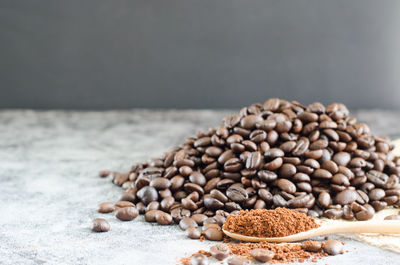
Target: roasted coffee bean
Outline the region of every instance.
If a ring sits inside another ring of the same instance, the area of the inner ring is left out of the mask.
[[[296,191],[296,186],[290,181],[286,179],[279,179],[276,181],[276,185],[282,190],[291,194],[295,193]]]
[[[198,207],[195,202],[194,203],[191,199],[187,198],[183,198],[181,201],[182,205],[185,209],[187,209],[191,211],[196,211],[194,210],[198,209]]]
[[[190,227],[195,227],[195,228],[199,226],[197,225],[196,221],[189,217],[184,217],[180,220],[179,225],[182,230],[185,230]]]
[[[117,210],[116,215],[117,218],[122,221],[130,221],[136,218],[139,214],[138,209],[137,211],[136,207],[125,207]]]
[[[108,232],[110,229],[110,225],[105,219],[101,218],[95,218],[93,221],[92,231],[97,232]]]
[[[246,168],[251,169],[256,169],[260,167],[262,159],[261,153],[259,152],[252,152],[248,158],[247,157],[246,164]]]
[[[160,203],[156,201],[152,201],[154,202],[150,202],[146,207],[145,211],[155,210],[159,210],[160,208]]]
[[[295,174],[296,174],[297,169],[296,168],[294,165],[285,163],[285,164],[282,165],[279,170],[279,175],[284,178],[290,178]]]
[[[98,212],[101,213],[109,213],[114,211],[115,209],[114,203],[110,202],[104,202],[100,204],[99,204],[98,208]]]
[[[192,173],[189,177],[190,182],[197,184],[201,186],[204,186],[206,183],[206,179],[203,174],[197,171],[193,172]]]
[[[366,204],[362,206],[365,209],[358,211],[355,215],[356,219],[359,221],[363,221],[371,219],[375,213],[375,211],[374,209],[371,205],[367,204]]]
[[[136,207],[139,213],[140,214],[144,214],[145,212],[146,206],[141,202],[140,202],[136,204]]]
[[[228,198],[235,202],[242,202],[248,199],[248,195],[245,189],[242,188],[237,186],[231,186],[231,187],[227,189],[226,194]]]
[[[223,237],[223,232],[219,229],[213,228],[209,228],[203,232],[206,239],[214,241],[222,241]]]
[[[119,202],[115,203],[115,205],[114,205],[116,209],[120,208],[129,207],[135,207],[135,206],[132,202],[126,201],[117,201]]]
[[[328,170],[322,169],[316,169],[313,174],[314,177],[317,178],[328,179],[332,178],[333,175]]]
[[[185,230],[185,233],[188,238],[195,239],[199,239],[201,235],[201,233],[198,228],[192,227],[190,227]]]
[[[224,208],[224,204],[220,201],[210,196],[205,196],[204,199],[204,206],[208,209],[214,211]]]
[[[157,201],[158,199],[158,195],[157,190],[153,187],[149,186],[145,186],[137,192],[137,195],[142,202],[146,205],[153,201]]]
[[[218,260],[221,261],[228,257],[230,253],[230,250],[228,246],[224,244],[218,244],[211,247],[210,248],[210,252],[213,257]]]
[[[170,213],[171,213],[171,217],[172,216],[175,223],[179,223],[183,218],[188,217],[191,215],[191,212],[188,210],[181,207],[177,207],[177,208],[172,209]]]
[[[341,205],[351,204],[352,202],[356,201],[357,197],[357,192],[353,190],[347,189],[338,193],[335,198],[335,202]]]
[[[147,211],[144,216],[145,217],[145,221],[150,222],[156,222],[156,218],[157,214],[161,211],[159,210],[149,210],[151,211]]]
[[[209,263],[207,256],[203,254],[197,254],[193,256],[192,256],[190,260],[190,265],[208,265]]]
[[[400,215],[389,215],[391,216],[387,216],[383,219],[386,220],[400,220]]]
[[[194,214],[190,217],[200,226],[202,226],[204,221],[208,218],[206,215],[202,214]]]
[[[326,253],[330,255],[335,255],[342,254],[344,253],[343,249],[343,245],[340,241],[334,240],[330,240],[326,241],[323,248]]]
[[[167,213],[160,211],[156,213],[156,218],[155,216],[156,222],[160,225],[170,225],[172,223],[173,219],[171,215]]]
[[[343,210],[341,209],[329,209],[324,211],[323,216],[328,218],[331,219],[340,219],[343,215]]]
[[[260,179],[265,182],[271,182],[277,179],[278,177],[276,173],[272,171],[266,170],[262,170],[257,173],[257,174]]]
[[[229,202],[228,201],[228,200],[227,196],[220,191],[216,189],[212,189],[214,190],[211,190],[210,195],[214,198],[218,200],[223,203]]]
[[[249,115],[241,119],[240,124],[242,128],[247,129],[251,129],[255,128],[257,123],[262,123],[264,121],[262,117],[261,116],[253,115]]]
[[[275,253],[269,250],[264,249],[260,248],[257,248],[250,251],[250,255],[256,260],[263,263],[271,261],[275,255]]]

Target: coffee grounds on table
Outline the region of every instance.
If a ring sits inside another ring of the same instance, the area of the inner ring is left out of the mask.
[[[314,262],[323,257],[329,255],[321,251],[317,252],[310,252],[303,249],[300,243],[279,244],[273,243],[263,242],[258,243],[238,243],[240,244],[233,243],[229,243],[228,246],[231,250],[231,254],[236,255],[244,256],[250,259],[252,259],[250,254],[251,250],[259,248],[268,250],[274,252],[275,254],[273,258],[269,263],[282,263],[303,262],[307,260]]]
[[[284,263],[303,262],[308,260],[313,262],[317,262],[322,257],[328,256],[328,254],[324,252],[321,246],[325,243],[324,242],[314,241],[305,241],[302,243],[284,243],[280,244],[264,242],[256,243],[228,243],[227,245],[230,250],[230,256],[242,256],[250,260],[254,260],[253,259],[250,253],[253,249],[263,249],[271,251],[274,253],[274,258],[267,263]],[[185,265],[189,265],[191,257],[197,254],[203,254],[209,257],[212,255],[209,251],[201,250],[187,257],[180,259],[181,264]],[[318,245],[321,247],[313,251],[309,251],[304,248],[305,245]]]
[[[232,215],[228,216],[223,227],[226,231],[248,236],[263,237],[282,237],[291,235],[302,232],[319,227],[314,218],[297,211],[285,208],[277,208],[273,210],[260,209],[252,210],[241,210],[238,215]]]

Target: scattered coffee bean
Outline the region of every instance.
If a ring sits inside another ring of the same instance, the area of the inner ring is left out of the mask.
[[[114,203],[110,202],[104,202],[100,204],[99,203],[98,212],[101,213],[109,213],[114,211],[115,209]]]
[[[335,255],[342,254],[344,253],[343,249],[343,245],[340,241],[334,240],[329,240],[325,242],[323,249],[327,254],[331,255]]]
[[[92,231],[97,232],[106,232],[110,230],[110,226],[108,222],[105,219],[101,218],[96,218],[93,220],[93,224]]]
[[[389,215],[391,216],[387,216],[383,219],[386,220],[400,220],[400,215]]]
[[[125,207],[117,210],[116,216],[119,220],[124,221],[130,221],[136,218],[139,214],[138,210],[134,207]]]
[[[115,207],[118,208],[131,207],[135,207],[135,206],[132,202],[126,201],[117,201],[119,202],[115,203]]]
[[[215,245],[210,248],[210,252],[213,257],[218,260],[221,261],[228,257],[230,253],[230,250],[228,246],[224,244],[219,244]]]
[[[275,254],[274,252],[264,249],[258,248],[257,249],[253,249],[250,253],[251,256],[256,260],[263,263],[268,262],[272,260]]]

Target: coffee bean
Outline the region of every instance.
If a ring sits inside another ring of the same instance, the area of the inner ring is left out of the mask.
[[[329,209],[324,211],[323,216],[328,218],[331,219],[340,219],[343,215],[343,210],[341,209]]]
[[[248,195],[245,189],[242,188],[237,186],[231,186],[231,187],[227,189],[226,194],[228,198],[235,202],[242,202],[248,199]]]
[[[322,169],[316,169],[313,174],[314,177],[317,178],[329,179],[332,178],[332,172],[331,174],[328,170]]]
[[[100,204],[99,204],[98,208],[98,212],[101,213],[109,213],[114,211],[115,209],[115,207],[113,203],[111,202],[104,202]]]
[[[115,205],[114,204],[115,208],[133,207],[135,207],[135,206],[132,202],[126,201],[118,201]]]
[[[202,226],[204,221],[208,218],[206,215],[202,214],[194,214],[190,217],[200,226]]]
[[[157,214],[161,211],[159,210],[151,210],[146,212],[144,218],[145,216],[145,221],[150,222],[156,222],[156,218]]]
[[[290,178],[295,174],[297,170],[295,166],[291,164],[287,164],[287,163],[281,166],[279,171],[279,175],[284,178]]]
[[[228,257],[230,253],[230,250],[228,246],[224,244],[218,244],[211,247],[210,248],[210,252],[213,257],[218,260],[221,261]]]
[[[252,152],[248,158],[247,157],[246,164],[246,168],[251,169],[256,169],[260,167],[261,163],[262,157],[260,152]]]
[[[245,117],[240,121],[240,123],[242,128],[247,129],[251,129],[255,128],[257,123],[262,123],[264,121],[262,117],[255,115],[249,115]]]
[[[221,230],[214,228],[209,228],[203,232],[206,239],[214,241],[222,241],[223,237],[223,232]]]
[[[286,179],[279,179],[276,181],[276,185],[282,190],[291,194],[295,193],[296,191],[296,186],[290,181]]]
[[[169,210],[174,203],[175,201],[175,199],[171,196],[167,197],[166,197],[161,201],[160,205],[162,210],[166,211],[170,211]]]
[[[329,193],[325,192],[321,192],[318,197],[318,202],[321,207],[326,208],[330,205],[331,198]]]
[[[106,232],[110,230],[110,226],[108,222],[105,219],[101,218],[96,218],[93,220],[93,224],[92,231],[97,232]]]
[[[183,207],[191,211],[196,211],[194,210],[198,209],[198,207],[195,202],[194,202],[189,198],[183,198],[181,201]]]
[[[172,223],[173,219],[171,215],[167,213],[160,211],[159,210],[156,214],[155,218],[157,223],[160,225],[170,225]]]
[[[270,182],[276,180],[278,177],[276,173],[272,171],[266,170],[262,170],[258,172],[258,176],[262,181],[266,182]]]
[[[221,191],[220,191],[216,189],[214,189],[210,191],[210,195],[214,198],[218,200],[223,203],[229,202],[228,201],[227,195],[226,197]]]
[[[265,249],[259,248],[257,248],[250,251],[250,255],[256,260],[263,263],[271,261],[275,255],[275,253],[271,251]]]
[[[342,253],[344,253],[343,249],[343,245],[340,241],[334,240],[330,240],[326,241],[323,248],[326,253],[330,255],[344,254]]]
[[[356,201],[357,197],[357,195],[356,191],[348,189],[347,189],[338,193],[335,198],[336,203],[343,205],[350,204],[355,201]]]
[[[383,219],[386,220],[400,220],[400,215],[389,215],[391,216],[387,216]]]
[[[140,214],[144,214],[145,212],[146,206],[141,202],[140,202],[136,204],[136,207],[139,213]]]
[[[138,210],[134,207],[125,207],[117,210],[116,216],[119,220],[124,221],[130,221],[136,218],[139,214]]]
[[[183,217],[179,223],[180,228],[183,230],[185,230],[190,227],[196,227],[194,228],[198,227],[197,223],[192,218],[188,217]]]
[[[339,152],[333,156],[333,159],[335,163],[341,166],[347,166],[351,159],[351,155],[349,153],[345,152]]]
[[[220,201],[210,196],[206,196],[208,197],[204,197],[204,206],[208,209],[214,211],[219,210],[217,209],[222,209],[224,206],[224,204]]]
[[[149,203],[146,208],[145,211],[154,210],[159,210],[160,206],[160,203],[156,201],[152,201],[154,202]]]
[[[208,265],[209,263],[207,256],[206,256],[203,254],[197,254],[192,257],[191,257],[190,261],[190,265]]]
[[[185,230],[185,233],[188,238],[195,239],[199,239],[201,235],[201,232],[197,229],[199,228],[192,227],[190,227]]]

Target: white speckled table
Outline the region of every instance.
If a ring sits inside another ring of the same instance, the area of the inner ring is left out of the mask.
[[[147,223],[140,217],[131,222],[120,222],[111,215],[103,215],[112,225],[109,233],[94,233],[90,231],[91,220],[101,215],[96,212],[97,204],[106,200],[115,201],[120,195],[120,188],[111,184],[109,179],[102,179],[97,176],[99,169],[128,170],[133,162],[144,160],[157,156],[175,144],[179,144],[185,137],[193,134],[198,130],[219,125],[223,116],[232,111],[164,111],[134,110],[126,111],[84,112],[5,110],[0,112],[0,264],[176,264],[179,258],[201,249],[208,249],[209,242],[186,239],[183,232],[176,226],[163,227]],[[367,245],[360,242],[349,240],[344,249],[351,251],[343,255],[325,258],[316,264],[399,264],[399,254]],[[400,135],[399,113],[373,110],[354,112],[359,119],[370,124],[374,134],[386,134],[394,138]]]

